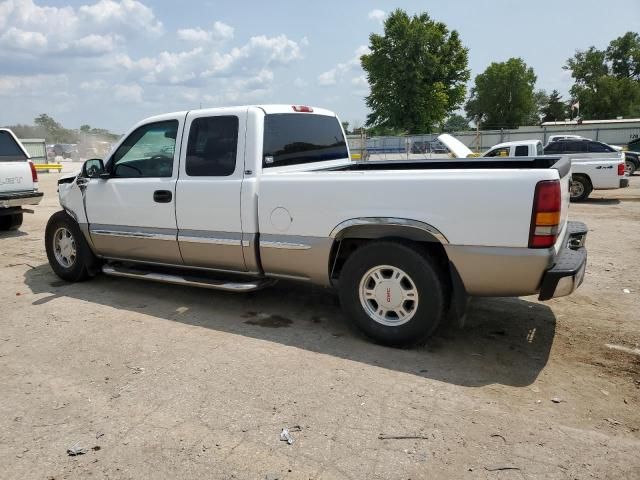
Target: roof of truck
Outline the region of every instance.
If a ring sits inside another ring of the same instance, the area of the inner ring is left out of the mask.
[[[531,140],[525,140],[517,141],[505,142],[497,144],[491,147],[491,149],[508,147],[522,145],[536,145],[539,143],[543,143],[539,140],[533,139]]]

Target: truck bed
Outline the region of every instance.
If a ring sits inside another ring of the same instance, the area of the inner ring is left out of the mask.
[[[418,160],[368,161],[361,161],[346,165],[324,169],[328,171],[364,171],[387,170],[422,170],[497,169],[543,169],[554,168],[561,170],[560,177],[564,176],[563,171],[570,168],[569,161],[562,161],[562,157],[544,157],[505,157],[493,159],[482,158],[474,159],[441,160],[437,159],[431,160]]]

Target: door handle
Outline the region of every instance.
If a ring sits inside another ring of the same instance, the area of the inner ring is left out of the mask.
[[[167,203],[171,202],[172,198],[172,192],[167,190],[158,190],[154,192],[153,197],[154,201],[158,203]]]

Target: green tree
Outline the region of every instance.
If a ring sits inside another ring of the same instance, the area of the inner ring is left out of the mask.
[[[350,132],[349,131],[349,122],[347,121],[342,121],[341,123],[344,131],[347,136]]]
[[[482,129],[515,128],[529,122],[536,113],[536,100],[534,92],[536,77],[532,68],[527,66],[521,58],[511,58],[505,62],[493,63],[481,74],[476,76],[470,97],[465,106],[468,118],[479,124]]]
[[[585,51],[578,51],[572,58],[568,59],[564,68],[570,71],[575,83],[570,89],[572,97],[580,103],[580,116],[585,119],[599,119],[614,118],[618,116],[631,117],[640,115],[640,35],[633,32],[628,33],[611,41],[606,50],[599,50],[592,46]]]
[[[445,132],[449,132],[464,131],[469,130],[469,123],[467,119],[461,115],[454,113],[448,117],[442,126],[441,131]]]
[[[628,78],[640,81],[640,34],[633,32],[627,32],[626,34],[611,41],[606,51],[606,57],[610,64],[611,73],[618,78]]]
[[[410,133],[429,133],[463,102],[466,91],[466,83],[469,78],[468,61],[468,49],[463,46],[456,30],[450,31],[444,23],[433,21],[426,12],[412,17],[398,8],[384,21],[384,35],[370,34],[370,53],[361,57],[362,67],[367,74],[371,92],[365,101],[371,112],[367,118],[367,126],[382,130],[399,131]]]
[[[84,133],[89,133],[91,130],[91,126],[87,124],[84,124],[80,126],[80,131]]]
[[[553,90],[546,103],[541,110],[543,122],[554,121],[561,121],[568,117],[568,111],[566,103],[562,101],[562,97],[557,90]]]

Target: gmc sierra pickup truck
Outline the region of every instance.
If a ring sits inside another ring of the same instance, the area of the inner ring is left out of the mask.
[[[144,120],[126,134],[107,159],[87,159],[80,174],[59,179],[59,197],[63,210],[50,217],[45,234],[46,250],[51,267],[64,281],[82,281],[100,272],[116,276],[242,292],[259,289],[278,279],[291,279],[336,288],[348,318],[374,341],[394,346],[422,342],[446,316],[461,318],[468,296],[515,296],[537,294],[541,300],[571,294],[583,281],[586,262],[586,225],[568,221],[570,162],[557,157],[509,158],[415,162],[352,162],[339,119],[330,111],[309,106],[271,105],[207,109],[162,115]]]
[[[37,173],[28,153],[10,129],[0,129],[0,231],[13,230],[19,228],[23,220],[23,213],[32,211],[23,207],[39,204],[43,196],[38,190],[38,180]]]

